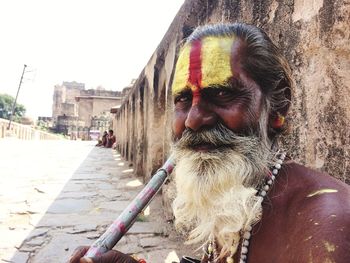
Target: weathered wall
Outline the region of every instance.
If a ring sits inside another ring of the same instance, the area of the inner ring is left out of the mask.
[[[78,99],[80,100],[76,103],[78,110],[78,115],[77,113],[78,118],[84,122],[83,128],[84,127],[90,127],[91,123],[91,120],[93,116],[92,114],[93,104],[93,100],[91,99]]]
[[[92,116],[99,116],[104,115],[109,116],[110,114],[110,109],[115,106],[119,106],[121,102],[122,98],[120,97],[111,97],[103,98],[105,97],[98,98],[100,97],[96,97],[92,99],[93,103],[92,114]]]
[[[76,115],[75,102],[75,97],[80,95],[83,90],[85,89],[85,84],[83,83],[79,83],[74,81],[72,82],[63,82],[62,85],[55,85],[54,90],[53,98],[52,115],[54,123],[56,123],[57,119],[58,116],[63,115],[67,115],[72,116]]]
[[[25,125],[14,122],[11,122],[10,132],[8,129],[9,121],[9,120],[4,119],[0,118],[0,140],[7,137],[13,137],[24,140],[58,140],[63,139],[62,137],[55,134],[50,133],[40,130],[34,128],[30,125]]]
[[[119,146],[123,156],[133,162],[136,173],[147,179],[155,171],[168,155],[170,138],[172,101],[170,90],[174,65],[181,41],[192,32],[193,28],[206,23],[223,22],[244,22],[254,24],[263,28],[284,52],[291,66],[296,85],[290,119],[293,123],[291,133],[285,140],[285,144],[291,155],[299,162],[329,173],[350,184],[350,88],[350,26],[350,1],[340,0],[316,0],[312,1],[300,0],[281,1],[269,0],[265,1],[243,0],[209,0],[205,1],[187,0],[184,4],[161,42],[126,98],[117,114],[118,138]]]

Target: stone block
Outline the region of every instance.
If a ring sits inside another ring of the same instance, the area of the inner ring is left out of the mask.
[[[163,230],[158,223],[154,222],[135,222],[135,224],[129,229],[128,233],[131,234],[162,234],[163,232]]]
[[[65,213],[69,214],[73,212],[78,213],[85,211],[86,211],[92,208],[92,203],[88,200],[67,199],[60,199],[62,200],[57,200],[48,208],[47,213],[56,214],[65,214]]]
[[[144,248],[148,248],[153,247],[162,246],[167,243],[167,240],[160,237],[148,237],[146,238],[140,238],[139,241],[140,246]]]
[[[28,241],[32,239],[46,235],[48,233],[48,229],[46,228],[37,228],[30,232],[30,234],[26,237],[25,241]]]
[[[27,263],[30,255],[30,253],[26,252],[21,252],[17,251],[11,258],[8,262],[15,263]]]
[[[65,231],[69,234],[80,234],[84,233],[97,231],[98,224],[93,224],[89,223],[91,224],[76,225],[71,229],[67,231]]]
[[[85,237],[78,235],[72,235],[61,233],[57,233],[54,235],[52,235],[52,238],[48,244],[42,247],[38,251],[31,260],[31,262],[67,262],[69,258],[73,252],[78,246],[89,245],[91,244],[91,240],[90,240]]]

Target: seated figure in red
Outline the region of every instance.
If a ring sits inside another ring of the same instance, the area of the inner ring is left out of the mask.
[[[116,138],[114,134],[112,133],[114,133],[113,130],[109,130],[107,138],[107,141],[105,147],[108,148],[112,148],[113,144],[116,142]]]

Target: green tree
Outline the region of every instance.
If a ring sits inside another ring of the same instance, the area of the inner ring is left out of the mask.
[[[0,94],[0,118],[6,119],[10,119],[11,111],[12,111],[12,107],[14,100],[15,99],[11,96],[7,94]],[[19,104],[17,102],[14,112],[13,121],[17,121],[18,122],[22,116],[23,117],[25,114],[26,110],[24,106],[25,105]]]

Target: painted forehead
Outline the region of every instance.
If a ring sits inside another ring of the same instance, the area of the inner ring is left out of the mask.
[[[172,93],[176,94],[187,88],[195,89],[208,87],[214,85],[225,85],[229,78],[233,76],[231,61],[231,54],[232,46],[236,40],[235,37],[206,37],[185,45],[180,52],[180,54],[176,66],[172,89]]]

